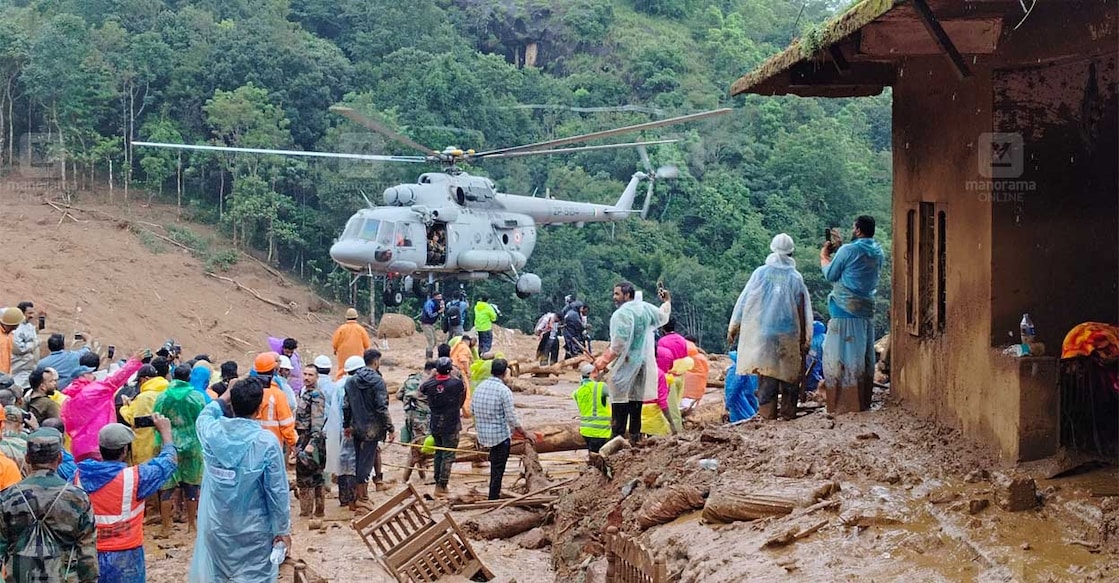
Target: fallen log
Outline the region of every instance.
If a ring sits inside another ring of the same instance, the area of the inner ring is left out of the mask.
[[[771,537],[763,543],[762,547],[776,547],[783,546],[804,538],[816,532],[829,523],[828,519],[823,519],[810,526],[803,528],[793,527],[777,535]]]
[[[564,451],[572,451],[586,448],[585,440],[579,433],[578,422],[566,424],[556,424],[530,428],[536,435],[537,442],[534,449],[539,453],[546,453]],[[483,450],[476,453],[460,453],[456,455],[456,462],[483,462],[488,460],[488,453]],[[479,450],[474,435],[462,434],[459,445],[459,450]],[[524,455],[524,441],[517,440],[512,443],[511,455]]]
[[[796,509],[809,507],[839,489],[838,483],[789,479],[784,479],[772,483],[757,485],[723,482],[714,486],[703,508],[703,521],[710,523],[725,523],[789,515]]]
[[[527,442],[523,444],[524,453],[521,461],[526,482],[527,492],[543,491],[549,489],[552,485],[551,481],[540,463],[537,451],[532,443]]]
[[[542,526],[548,517],[548,513],[521,508],[507,507],[489,514],[474,517],[463,523],[462,528],[472,538],[489,540],[496,539],[507,539],[537,527]]]
[[[584,362],[589,362],[589,358],[585,354],[560,361],[550,365],[528,365],[520,367],[519,371],[519,375],[525,375],[529,374],[536,375],[560,375],[567,369],[572,369]]]
[[[483,500],[474,502],[466,502],[454,503],[450,505],[450,510],[455,511],[480,510],[494,508],[506,503],[504,500]],[[558,496],[536,496],[517,500],[508,503],[507,507],[523,507],[546,506],[558,500]]]
[[[246,291],[261,301],[278,308],[292,313],[296,312],[294,302],[291,304],[285,304],[276,300],[266,298],[257,291],[231,278],[217,275],[211,272],[207,272],[206,275],[216,279],[232,283],[240,290]]]

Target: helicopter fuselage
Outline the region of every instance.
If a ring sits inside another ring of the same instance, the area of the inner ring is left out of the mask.
[[[403,184],[385,189],[383,205],[357,211],[348,221],[344,231],[329,250],[332,259],[346,269],[356,273],[372,273],[389,277],[434,274],[441,278],[484,279],[492,273],[515,273],[524,267],[535,248],[538,225],[597,222],[621,220],[630,215],[637,183],[644,174],[636,174],[615,206],[497,193],[490,179],[461,173],[424,173],[416,184]]]

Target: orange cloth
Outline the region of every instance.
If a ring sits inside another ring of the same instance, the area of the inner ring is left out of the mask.
[[[464,417],[471,417],[470,408],[472,390],[470,383],[470,369],[472,358],[472,352],[469,344],[464,341],[459,341],[452,346],[450,354],[450,358],[459,371],[466,390],[466,397],[462,409],[462,413]]]
[[[0,490],[3,490],[20,481],[22,476],[17,464],[12,460],[0,453]]]
[[[97,551],[102,552],[123,551],[143,547],[143,527],[145,508],[145,500],[136,498],[140,481],[138,465],[123,469],[112,481],[89,495],[96,519],[97,535]],[[75,481],[81,480],[78,474]]]
[[[297,441],[297,435],[294,428],[295,420],[285,394],[274,382],[264,391],[262,402],[254,418],[259,421],[262,427],[275,435],[281,444],[290,447],[294,447]]]
[[[352,356],[362,356],[365,350],[371,347],[372,343],[368,333],[363,326],[354,321],[349,321],[337,328],[332,337],[332,345],[337,363],[337,369],[334,374],[334,380],[340,379],[345,373],[343,369],[346,358]]]
[[[0,331],[0,371],[11,375],[11,362],[13,343],[12,332],[6,332]]]
[[[693,342],[688,342],[688,355],[693,359],[694,363],[693,367],[685,375],[685,384],[683,397],[698,402],[703,396],[706,390],[707,379],[710,367],[710,362],[706,355],[699,352],[698,348]]]
[[[1119,358],[1119,326],[1096,322],[1086,322],[1076,326],[1069,331],[1064,340],[1062,350],[1062,359],[1089,356],[1094,353],[1101,359],[1110,361]]]

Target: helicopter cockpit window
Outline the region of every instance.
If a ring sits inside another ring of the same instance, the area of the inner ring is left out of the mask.
[[[412,224],[408,223],[398,223],[396,227],[396,247],[413,247],[414,245]]]
[[[358,236],[363,223],[363,219],[359,217],[352,217],[347,223],[345,228],[341,236],[342,239],[351,239]]]
[[[367,219],[362,225],[359,236],[362,240],[375,241],[377,238],[377,234],[381,223],[379,220],[371,219]]]

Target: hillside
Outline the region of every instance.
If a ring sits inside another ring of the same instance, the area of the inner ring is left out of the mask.
[[[79,1],[32,0],[0,6],[0,76],[10,81],[0,93],[0,165],[12,165],[24,144],[34,143],[43,159],[67,159],[65,177],[72,191],[129,181],[166,201],[179,200],[193,215],[274,263],[301,274],[329,299],[349,299],[348,274],[335,271],[326,251],[349,215],[388,186],[411,181],[428,168],[198,153],[131,147],[133,141],[204,143],[238,147],[400,154],[415,154],[328,111],[331,105],[348,104],[427,147],[501,148],[629,125],[724,106],[737,108],[730,116],[625,137],[635,139],[674,138],[680,141],[649,149],[654,165],[678,164],[681,178],[657,184],[647,220],[631,219],[612,227],[544,229],[526,270],[540,274],[545,286],[540,296],[501,304],[509,324],[524,330],[571,292],[588,301],[593,319],[610,312],[609,287],[623,277],[649,287],[659,279],[672,289],[687,327],[708,350],[721,351],[726,320],[749,273],[766,258],[771,237],[784,231],[794,237],[803,274],[819,311],[829,287],[812,267],[824,227],[848,229],[856,216],[868,212],[878,217],[878,239],[890,250],[890,94],[858,99],[726,98],[729,83],[846,4],[835,0],[733,0],[713,4],[687,0],[509,0],[422,0],[405,4],[383,0]],[[636,151],[620,149],[500,160],[467,169],[494,178],[501,191],[611,203],[640,164]],[[508,285],[493,281],[474,284],[470,293],[510,297]],[[877,328],[885,333],[889,286],[882,282]],[[606,331],[600,319],[593,331],[600,340]]]

